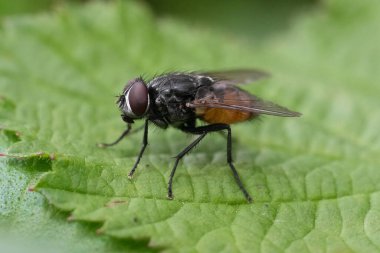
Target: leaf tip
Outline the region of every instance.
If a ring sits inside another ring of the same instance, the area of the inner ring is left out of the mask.
[[[49,155],[49,158],[52,160],[56,160],[56,155],[57,154],[53,153]]]
[[[96,146],[100,148],[104,148],[107,146],[103,143],[97,143]]]
[[[101,228],[100,228],[96,230],[96,234],[100,235],[104,233],[104,230]]]
[[[70,222],[75,220],[75,217],[72,215],[71,215],[67,217],[67,221],[69,221]]]

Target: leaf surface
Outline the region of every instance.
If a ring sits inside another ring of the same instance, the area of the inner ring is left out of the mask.
[[[146,8],[133,2],[121,3],[93,3],[80,7],[64,7],[53,14],[14,19],[4,24],[1,36],[0,82],[3,152],[7,157],[3,165],[6,176],[15,171],[32,174],[34,180],[44,175],[35,187],[59,210],[71,213],[68,219],[102,224],[96,232],[123,240],[134,250],[142,245],[133,241],[149,240],[149,246],[172,252],[378,252],[380,248],[380,171],[380,141],[378,133],[380,114],[375,111],[379,106],[378,70],[380,66],[380,36],[375,32],[380,19],[380,4],[374,1],[324,1],[324,7],[295,18],[291,29],[271,36],[263,43],[250,44],[221,34],[211,34],[168,19],[156,22]],[[106,150],[97,148],[94,143],[115,139],[124,127],[114,102],[126,81],[141,74],[148,77],[169,70],[213,70],[240,67],[257,67],[269,70],[274,77],[259,84],[245,87],[257,95],[303,113],[300,119],[270,118],[233,126],[235,164],[248,190],[254,198],[254,204],[247,204],[235,183],[225,160],[225,139],[218,135],[210,135],[180,164],[174,180],[174,201],[166,200],[167,182],[173,162],[172,157],[193,139],[173,129],[163,130],[150,128],[149,147],[132,181],[127,176],[140,149],[141,133],[132,135],[120,145]],[[49,221],[56,222],[59,218],[49,216]],[[36,203],[39,210],[47,207]],[[17,189],[26,189],[27,182]],[[10,184],[3,190],[9,193]]]

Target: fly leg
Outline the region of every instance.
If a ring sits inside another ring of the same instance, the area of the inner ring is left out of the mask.
[[[178,164],[181,158],[185,155],[202,140],[207,134],[207,132],[203,132],[202,134],[189,145],[175,157],[176,159],[174,166],[171,172],[168,184],[168,192],[167,196],[169,199],[173,199],[172,188],[172,181]]]
[[[128,128],[124,131],[123,132],[114,142],[110,143],[97,143],[98,147],[102,147],[103,148],[113,146],[117,144],[126,136],[130,133],[131,128],[131,124],[128,124],[127,127]]]
[[[130,172],[129,171],[128,178],[131,179],[132,178],[135,171],[138,165],[143,154],[148,143],[148,120],[145,121],[144,129],[143,140],[141,149],[136,161],[133,167]]]
[[[136,132],[142,129],[142,127],[144,128],[143,141],[141,149],[136,161],[134,165],[128,175],[128,179],[129,177],[131,179],[138,165],[143,154],[148,143],[148,121],[147,119],[144,125],[144,126],[137,128],[136,131],[132,131],[135,132]],[[128,124],[126,129],[114,142],[110,143],[99,143],[98,146],[101,147],[109,147],[117,144],[126,136],[131,133],[131,124]]]
[[[139,127],[132,130],[131,128],[131,124],[128,124],[127,127],[127,129],[123,131],[123,132],[114,142],[110,143],[98,143],[97,146],[103,148],[110,147],[115,145],[119,143],[122,139],[128,135],[135,133],[143,129],[144,127],[144,125],[140,126]]]
[[[168,198],[173,199],[172,190],[172,180],[174,176],[179,160],[186,154],[195,146],[210,132],[215,132],[220,131],[227,130],[227,162],[232,172],[236,182],[238,185],[244,196],[248,202],[253,202],[251,197],[245,188],[242,183],[239,175],[233,164],[232,157],[232,138],[231,129],[229,125],[225,124],[213,124],[211,125],[203,126],[191,128],[182,128],[183,131],[194,134],[200,134],[200,136],[181,152],[176,156],[175,164],[171,172],[169,181],[168,186]]]
[[[229,165],[231,169],[236,182],[238,185],[244,196],[249,203],[253,202],[252,201],[252,198],[245,188],[241,181],[240,177],[238,173],[233,164],[232,155],[232,142],[231,129],[229,125],[226,125],[226,128],[228,132],[227,141],[227,162]]]

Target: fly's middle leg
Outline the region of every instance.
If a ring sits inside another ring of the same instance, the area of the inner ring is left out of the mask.
[[[239,175],[233,164],[232,157],[232,138],[231,129],[229,125],[225,124],[214,124],[210,125],[191,128],[182,128],[183,131],[194,134],[199,134],[200,136],[195,140],[181,152],[176,156],[176,160],[173,168],[170,175],[168,186],[168,198],[171,199],[173,198],[172,187],[172,181],[178,164],[180,159],[185,155],[193,148],[210,132],[215,132],[220,131],[227,130],[227,162],[232,172],[236,182],[242,192],[244,196],[248,202],[252,202],[252,198],[248,192],[245,188],[242,183]]]

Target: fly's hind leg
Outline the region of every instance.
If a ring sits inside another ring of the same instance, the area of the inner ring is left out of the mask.
[[[226,128],[228,132],[227,139],[227,162],[232,171],[235,180],[243,194],[247,201],[250,203],[252,202],[252,198],[245,188],[242,182],[238,173],[233,164],[232,155],[232,142],[231,129],[229,125],[228,124]]]

